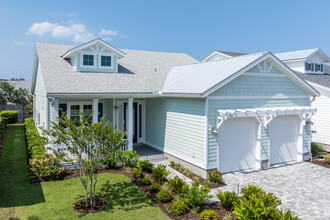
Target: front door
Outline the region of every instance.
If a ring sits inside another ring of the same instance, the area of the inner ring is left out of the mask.
[[[133,143],[137,143],[138,141],[138,132],[139,122],[141,122],[140,118],[138,117],[142,115],[140,114],[138,114],[138,104],[137,102],[133,102]],[[128,125],[128,104],[126,101],[124,104],[123,118],[124,120],[124,131],[127,131]]]

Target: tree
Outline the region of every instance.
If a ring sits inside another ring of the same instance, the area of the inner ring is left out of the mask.
[[[50,138],[50,142],[61,148],[65,147],[67,149],[59,153],[55,152],[61,159],[71,164],[74,168],[79,177],[82,184],[85,190],[86,206],[93,207],[95,198],[95,192],[98,176],[102,168],[102,158],[106,158],[113,154],[126,144],[123,141],[125,134],[115,130],[115,128],[109,122],[103,123],[103,118],[97,123],[92,122],[88,123],[88,119],[92,117],[93,113],[88,118],[81,114],[83,120],[70,120],[65,113],[61,118],[57,118],[57,122],[51,122],[52,127],[49,131],[45,130],[44,131]]]
[[[30,94],[28,90],[24,88],[20,88],[16,89],[15,88],[13,85],[8,82],[2,81],[4,82],[0,82],[0,93],[1,91],[0,99],[2,103],[0,104],[6,104],[9,102],[16,104],[20,104],[24,106],[28,105],[30,103],[30,99],[29,98]]]

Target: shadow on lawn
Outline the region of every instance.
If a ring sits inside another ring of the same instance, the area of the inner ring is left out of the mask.
[[[101,188],[99,188],[99,192],[97,195],[98,198],[105,199],[107,202],[108,206],[105,210],[109,212],[114,212],[114,209],[120,209],[126,211],[134,210],[139,209],[146,207],[155,206],[150,199],[141,191],[137,188],[133,182],[127,182],[123,181],[112,184],[108,180],[105,184],[101,185]]]

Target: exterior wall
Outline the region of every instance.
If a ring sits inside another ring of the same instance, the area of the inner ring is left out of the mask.
[[[216,127],[217,118],[219,109],[229,109],[252,108],[275,107],[304,106],[309,106],[310,104],[309,95],[274,67],[270,68],[271,64],[266,61],[266,63],[261,63],[259,67],[255,66],[250,70],[211,94],[208,98],[208,165],[210,167],[215,167],[218,163],[218,135],[211,133],[212,129]],[[261,126],[261,160],[267,160],[269,157],[269,135],[268,128]],[[262,71],[270,69],[270,72],[266,73]],[[263,74],[258,76],[258,72]],[[306,132],[307,140],[309,136]]]
[[[36,80],[34,96],[35,101],[34,99],[35,106],[34,104],[35,117],[34,119],[36,123],[41,126],[45,129],[47,125],[48,119],[48,100],[46,96],[46,90],[42,75],[42,74],[39,63],[38,64],[37,76]]]
[[[207,61],[213,61],[217,60],[228,59],[229,57],[216,53],[215,54],[206,60]]]
[[[305,69],[305,62],[303,61],[290,62],[286,62],[284,61],[285,64],[293,70],[301,73],[305,73],[306,72]]]
[[[317,90],[321,93],[321,96],[316,98],[312,103],[312,107],[316,107],[317,108],[317,112],[315,116],[313,116],[312,120],[314,124],[312,128],[313,133],[312,138],[314,142],[317,142],[330,145],[330,95],[330,91],[327,91],[316,86]]]
[[[205,169],[205,117],[204,115],[205,99],[169,98],[154,98],[154,99],[145,99],[146,107],[146,143],[164,152],[179,158],[197,166]]]

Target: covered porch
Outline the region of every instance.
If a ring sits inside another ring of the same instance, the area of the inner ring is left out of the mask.
[[[91,121],[97,122],[104,116],[104,122],[110,122],[119,131],[126,132],[125,140],[127,143],[126,149],[130,150],[134,149],[143,157],[149,158],[159,154],[159,152],[145,145],[146,133],[146,98],[134,98],[130,97],[126,98],[118,97],[104,97],[100,98],[90,97],[84,97],[64,96],[62,97],[55,97],[49,98],[50,102],[49,109],[49,120],[47,125],[47,129],[51,125],[50,121],[56,121],[56,117],[61,117],[63,112],[66,112],[69,118],[74,119],[79,119],[82,112],[84,116],[89,116],[93,111],[93,115]]]

